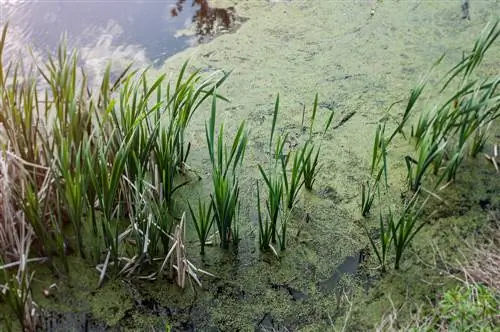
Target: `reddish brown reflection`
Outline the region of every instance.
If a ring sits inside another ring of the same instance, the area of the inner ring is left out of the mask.
[[[192,6],[197,6],[199,8],[193,17],[193,21],[196,25],[196,32],[200,39],[201,40],[217,32],[222,29],[228,29],[233,25],[235,18],[235,12],[234,7],[222,8],[210,7],[207,0],[192,0]],[[186,0],[177,0],[175,6],[171,11],[171,15],[175,17],[183,10]]]

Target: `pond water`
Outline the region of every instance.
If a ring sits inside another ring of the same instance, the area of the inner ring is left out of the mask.
[[[339,1],[317,0],[264,1],[216,0],[207,2],[213,8],[232,8],[243,23],[230,33],[207,39],[193,18],[204,4],[198,1],[181,1],[182,11],[171,1],[84,2],[58,1],[2,1],[2,17],[10,17],[20,44],[31,42],[40,50],[46,47],[53,49],[62,30],[68,30],[69,41],[80,48],[88,65],[105,59],[134,59],[140,64],[157,64],[151,74],[166,73],[175,75],[186,60],[190,60],[189,70],[200,68],[207,72],[234,70],[220,90],[232,103],[220,103],[218,113],[228,135],[232,135],[243,120],[251,133],[241,177],[242,214],[241,221],[242,240],[236,252],[226,252],[216,247],[207,248],[206,259],[200,257],[194,236],[188,247],[190,259],[203,269],[215,274],[217,278],[203,277],[203,288],[180,290],[169,282],[113,281],[96,290],[97,272],[83,262],[75,262],[70,283],[60,282],[52,298],[39,300],[55,312],[49,323],[53,330],[105,330],[106,323],[118,330],[165,330],[167,325],[178,331],[326,331],[350,309],[342,294],[361,292],[347,330],[368,331],[390,307],[387,289],[377,289],[376,294],[362,293],[366,286],[381,277],[372,268],[360,270],[360,255],[369,244],[360,225],[360,187],[368,175],[376,123],[383,118],[392,126],[401,114],[404,103],[387,114],[387,109],[393,102],[407,99],[409,91],[440,55],[448,54],[437,73],[443,73],[460,59],[463,51],[470,50],[483,25],[500,14],[500,1],[476,1],[470,6],[470,20],[462,18],[461,1]],[[325,137],[321,161],[324,165],[312,192],[302,192],[295,217],[289,224],[289,246],[280,259],[258,252],[258,230],[255,223],[255,181],[259,176],[256,165],[265,163],[275,97],[280,92],[281,108],[276,130],[289,132],[298,140],[304,139],[301,121],[304,104],[309,112],[316,93],[319,97],[318,123],[335,111],[334,128]],[[480,221],[478,201],[488,199],[498,205],[500,185],[492,170],[477,162],[471,166],[482,174],[461,179],[454,188],[461,194],[447,196],[451,203],[443,218],[424,231],[425,237],[415,243],[416,248],[427,254],[429,240],[449,247],[454,227],[472,227],[467,218]],[[188,135],[192,144],[189,164],[199,170],[203,179],[179,191],[179,201],[193,200],[193,191],[206,198],[211,186],[204,130],[210,107],[205,107],[193,118]],[[396,277],[387,277],[394,291],[392,300],[404,301],[406,296],[424,302],[427,294],[420,286],[427,270],[421,265],[407,264]],[[391,193],[383,201],[389,206],[398,207],[405,187],[405,164],[401,155],[408,150],[408,143],[396,141],[390,153]],[[498,58],[490,55],[500,54],[498,44],[485,61],[485,74],[498,75]],[[51,279],[50,273],[37,272],[38,280]],[[467,209],[458,216],[456,206],[464,206],[467,198]]]
[[[225,8],[215,8],[210,6],[207,0],[174,0],[162,1],[154,0],[100,1],[68,0],[1,0],[0,23],[10,22],[10,35],[16,37],[9,39],[6,48],[6,53],[19,52],[26,54],[26,45],[32,46],[36,56],[43,56],[47,52],[54,52],[59,44],[62,36],[66,35],[68,46],[78,48],[84,63],[88,66],[104,63],[111,59],[117,62],[133,61],[137,66],[143,66],[162,64],[166,58],[186,48],[211,39],[215,34],[233,29],[237,23],[233,7]]]

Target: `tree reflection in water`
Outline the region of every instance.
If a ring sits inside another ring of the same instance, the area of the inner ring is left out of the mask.
[[[222,30],[228,30],[233,25],[235,18],[235,12],[234,7],[220,8],[210,7],[207,0],[192,0],[192,6],[200,6],[193,17],[193,21],[196,25],[196,33],[198,36],[200,42],[214,34]],[[176,16],[183,10],[186,0],[177,0],[174,8],[171,9],[171,16]]]

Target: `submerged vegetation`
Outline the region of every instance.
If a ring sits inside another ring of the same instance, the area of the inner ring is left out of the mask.
[[[218,242],[222,250],[238,246],[241,226],[253,227],[241,214],[243,201],[240,175],[250,135],[243,121],[230,140],[223,124],[217,125],[217,102],[228,100],[217,92],[230,73],[218,72],[205,78],[199,70],[187,75],[188,63],[184,64],[172,82],[164,74],[152,81],[147,71],[132,70],[131,65],[113,81],[109,65],[97,88],[91,85],[83,69],[78,68],[78,52],[68,52],[63,43],[56,54],[29,72],[18,62],[4,63],[2,57],[7,31],[5,26],[0,42],[0,134],[2,138],[0,204],[0,267],[4,274],[0,281],[0,297],[9,307],[24,331],[33,331],[39,328],[40,311],[32,296],[32,262],[45,261],[57,275],[68,274],[71,268],[67,257],[77,255],[97,268],[96,284],[100,287],[108,280],[135,276],[145,280],[170,279],[183,289],[190,280],[201,286],[200,274],[214,275],[196,267],[188,257],[187,225],[192,225],[198,238],[201,256],[210,255],[205,246]],[[378,124],[374,139],[369,177],[362,185],[361,204],[362,225],[382,273],[387,273],[389,265],[401,271],[413,242],[428,223],[426,209],[428,200],[441,199],[440,192],[455,180],[461,165],[467,156],[476,157],[486,144],[491,123],[500,116],[499,78],[480,79],[474,75],[486,52],[500,34],[497,23],[485,28],[471,52],[440,81],[435,103],[427,101],[423,111],[416,113],[419,99],[427,83],[426,77],[412,90],[401,120],[390,135],[385,122]],[[249,208],[257,210],[258,248],[279,258],[288,246],[289,226],[300,228],[295,222],[302,189],[311,194],[321,169],[324,138],[333,120],[333,111],[323,120],[321,132],[314,129],[318,114],[318,97],[316,93],[308,128],[304,127],[305,107],[301,129],[297,142],[292,142],[290,131],[277,129],[280,106],[279,94],[274,103],[266,163],[257,164],[259,178],[254,182],[257,202]],[[461,328],[476,320],[485,321],[493,315],[498,301],[490,289],[475,284],[471,287],[448,290],[436,307],[440,322],[446,326]],[[178,196],[179,190],[203,178],[188,164],[191,145],[187,135],[190,122],[199,109],[211,105],[209,117],[205,124],[205,136],[210,164],[210,193],[205,197],[190,197],[184,203]],[[403,205],[394,207],[385,200],[391,188],[392,143],[402,136],[416,151],[404,156],[408,186],[401,196]],[[380,212],[372,219],[371,212],[377,199]],[[293,296],[295,291],[287,285],[276,285],[286,289]],[[414,119],[409,138],[404,134]]]

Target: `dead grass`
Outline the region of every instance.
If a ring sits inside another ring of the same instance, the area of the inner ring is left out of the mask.
[[[469,245],[469,248],[473,253],[472,259],[470,259],[464,264],[463,269],[465,277],[476,283],[482,283],[493,289],[500,294],[500,211],[489,211],[491,225],[486,232],[489,236],[483,243],[476,244],[475,246]]]
[[[34,239],[34,233],[32,227],[26,222],[23,211],[19,210],[16,206],[13,191],[15,185],[10,175],[13,174],[15,166],[11,161],[11,157],[4,151],[0,157],[0,259],[2,264],[0,268],[4,273],[5,284],[0,285],[0,295],[5,298],[14,312],[21,324],[24,331],[35,331],[38,325],[38,312],[36,303],[32,299],[30,286],[32,278],[28,268],[28,262],[39,260],[41,258],[29,259],[30,248]],[[4,319],[8,320],[7,315]]]

